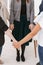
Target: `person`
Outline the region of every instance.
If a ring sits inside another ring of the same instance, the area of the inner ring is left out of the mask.
[[[39,7],[39,11],[40,9],[39,13],[39,15],[42,10],[43,12],[43,0],[42,1]],[[35,65],[40,65],[40,62],[39,62]]]
[[[0,64],[3,64],[3,62],[1,58],[1,54],[4,42],[5,42],[4,35],[5,34],[6,34],[15,42],[17,42],[12,35],[11,30],[10,32],[10,27],[9,29],[7,25],[6,22],[7,24],[7,19],[9,19],[9,17],[5,15],[8,13],[6,13],[7,11],[6,6],[5,8],[4,1],[2,0],[0,0]]]
[[[38,39],[38,50],[40,62],[40,65],[43,65],[43,11],[39,14],[41,15],[38,15],[34,21],[36,24],[32,31],[28,34],[20,41],[17,43],[13,45],[17,48],[18,48],[23,44],[29,40],[39,32]]]
[[[10,28],[13,29],[12,33],[16,40],[18,41],[22,39],[23,37],[29,33],[30,33],[31,30],[29,29],[30,21],[32,24],[34,17],[34,1],[32,0],[13,0],[11,1],[10,14]],[[24,57],[25,50],[25,47],[29,45],[29,42],[33,41],[31,40],[33,39],[30,40],[24,44],[22,45],[21,46],[22,53],[21,54],[21,59],[24,63],[25,59],[25,55]],[[19,63],[20,59],[20,50],[16,49],[17,53],[17,55],[16,59]],[[14,30],[13,28],[14,26]]]

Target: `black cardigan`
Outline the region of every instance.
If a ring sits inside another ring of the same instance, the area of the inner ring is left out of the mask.
[[[4,39],[4,30],[5,32],[8,28],[6,24],[4,22],[0,16],[0,46],[2,46],[3,45],[5,40]]]

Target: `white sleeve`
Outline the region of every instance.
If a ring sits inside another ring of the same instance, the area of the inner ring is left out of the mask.
[[[35,18],[34,23],[37,24],[38,23],[42,29],[43,27],[43,12],[42,12]]]

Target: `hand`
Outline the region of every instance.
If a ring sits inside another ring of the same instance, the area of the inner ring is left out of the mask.
[[[13,42],[13,46],[18,49],[21,45],[19,42]]]
[[[14,24],[10,24],[10,29],[13,30],[14,28]]]
[[[30,30],[32,31],[35,25],[34,24],[30,24],[29,27]]]

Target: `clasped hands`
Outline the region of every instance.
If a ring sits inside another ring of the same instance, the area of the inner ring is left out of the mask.
[[[13,41],[13,46],[18,49],[21,45],[22,44],[18,41],[13,40],[15,41]],[[31,30],[35,27],[34,26],[33,24],[30,24],[29,27]],[[11,31],[12,30],[14,29],[14,25],[12,23],[10,26]]]
[[[15,42],[14,40],[13,45],[14,47],[18,49],[19,49],[21,45],[22,44],[18,42],[20,41],[17,41]]]

